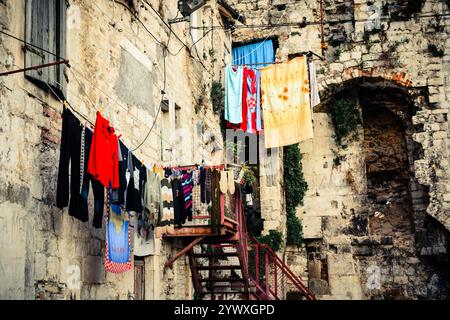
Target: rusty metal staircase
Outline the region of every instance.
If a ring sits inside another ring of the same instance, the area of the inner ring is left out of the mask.
[[[203,225],[199,230],[191,229],[192,234],[189,238],[183,230],[178,234],[167,235],[166,238],[183,238],[192,241],[174,257],[167,262],[165,266],[171,266],[175,260],[183,254],[188,254],[194,288],[198,296],[203,299],[214,300],[284,300],[293,295],[299,299],[315,300],[315,296],[311,293],[298,276],[294,274],[282,260],[265,244],[259,242],[254,238],[248,239],[244,210],[238,184],[234,196],[219,194],[219,204],[216,217],[211,216],[210,221],[217,223],[210,228],[215,233],[207,234]],[[232,216],[226,216],[225,211],[232,212]]]
[[[294,274],[272,250],[265,244],[260,243],[255,238],[248,247],[249,258],[246,263],[239,251],[239,244],[230,243],[212,244],[202,245],[192,249],[189,253],[190,262],[193,281],[196,292],[201,298],[211,300],[283,300],[293,296],[297,299],[315,300],[315,296],[307,288],[299,277]]]
[[[220,237],[205,239],[203,244],[192,248],[188,253],[195,290],[201,298],[214,300],[218,299],[229,300],[283,300],[288,298],[288,294],[298,299],[315,300],[314,296],[303,283],[275,253],[268,245],[258,242],[256,238],[248,239],[244,210],[241,197],[238,192],[234,199],[233,208],[236,214],[236,237]]]
[[[197,293],[200,297],[214,300],[219,297],[223,299],[249,299],[249,282],[243,265],[240,258],[239,249],[235,243],[222,243],[220,244],[208,244],[196,249],[200,249],[199,253],[193,249],[189,254],[191,268],[194,286]]]

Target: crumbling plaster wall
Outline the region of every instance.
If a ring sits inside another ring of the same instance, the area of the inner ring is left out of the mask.
[[[55,206],[62,106],[52,95],[26,80],[22,73],[0,78],[0,160],[0,218],[1,224],[0,245],[0,299],[127,299],[134,294],[133,270],[120,275],[104,272],[104,229],[96,230],[88,223],[82,223],[70,217],[66,209],[61,211]],[[160,102],[163,85],[163,51],[123,5],[109,1],[96,1],[74,0],[69,2],[67,25],[67,56],[73,68],[65,73],[68,80],[67,99],[81,113],[94,123],[97,109],[109,118],[127,146],[134,148],[142,142],[152,123]],[[211,61],[204,61],[205,68],[191,58],[184,48],[176,55],[168,54],[166,58],[167,77],[166,96],[174,107],[176,103],[180,108],[184,134],[176,134],[172,118],[170,142],[175,148],[170,164],[194,163],[194,152],[206,147],[201,139],[194,149],[194,129],[197,121],[206,121],[210,130],[220,135],[218,120],[207,103],[199,116],[194,113],[195,98],[201,87],[215,76]],[[193,293],[188,262],[181,257],[171,269],[162,268],[167,260],[183,246],[178,242],[170,242],[157,238],[155,255],[145,259],[146,286],[145,293],[148,299],[191,299]],[[24,0],[18,1],[0,1],[0,26],[12,34],[24,39]],[[24,65],[24,54],[21,43],[2,35],[0,39],[0,70],[15,69]],[[158,120],[152,134],[135,154],[146,163],[160,162],[161,157],[160,124]],[[167,43],[169,32],[151,9],[136,7],[138,16],[158,39]],[[176,17],[177,1],[149,1],[163,16]],[[216,31],[214,38],[218,55],[225,57],[222,44],[229,43],[229,35]],[[186,44],[193,44],[184,23],[173,25],[174,30]],[[168,49],[174,54],[180,49],[181,44],[172,34]],[[218,23],[215,2],[210,2],[211,10],[203,12]],[[212,46],[210,37],[201,41],[206,51]],[[215,159],[223,158],[219,150]],[[93,208],[91,198],[90,204],[91,216]],[[187,148],[187,141],[193,146]]]
[[[393,82],[407,91],[415,110],[410,120],[409,146],[416,142],[421,148],[420,156],[409,162],[412,175],[408,190],[412,193],[414,231],[426,234],[432,233],[442,240],[449,227],[450,210],[448,196],[450,182],[448,172],[449,150],[448,103],[450,90],[448,40],[448,8],[444,1],[432,0],[424,1],[421,11],[405,15],[406,1],[394,7],[394,1],[371,1],[381,10],[383,30],[370,32],[370,1],[324,0],[324,36],[326,48],[321,51],[320,1],[267,0],[263,1],[231,1],[246,16],[248,25],[261,25],[299,22],[298,26],[239,28],[233,33],[234,41],[243,42],[274,37],[278,41],[277,60],[284,61],[292,54],[310,50],[325,56],[326,61],[317,61],[319,90],[322,100],[326,102],[345,86],[378,79],[386,82]],[[330,115],[323,112],[323,106],[317,106],[314,115],[314,139],[301,143],[303,171],[309,186],[304,206],[298,208],[297,213],[301,219],[308,251],[287,247],[286,258],[291,267],[300,275],[315,275],[314,267],[297,256],[326,261],[327,284],[317,281],[311,285],[321,293],[321,298],[335,298],[350,299],[398,297],[403,298],[440,298],[436,292],[448,285],[427,262],[416,257],[416,247],[412,244],[411,251],[404,260],[388,240],[379,237],[367,240],[370,247],[375,248],[374,259],[383,255],[395,257],[396,262],[380,262],[384,287],[379,293],[368,290],[366,284],[373,280],[370,267],[375,261],[368,258],[359,259],[358,255],[368,247],[360,246],[358,240],[353,241],[341,232],[345,225],[356,225],[360,231],[366,228],[365,221],[352,221],[355,212],[363,208],[367,189],[362,128],[357,140],[350,144],[345,151],[345,159],[338,167],[333,164],[335,153],[334,131]],[[443,245],[422,247],[423,254],[438,255],[448,250]],[[438,232],[434,228],[435,222],[424,223],[427,214],[440,226]],[[433,45],[442,50],[441,57],[428,46]],[[409,288],[417,284],[416,292]]]

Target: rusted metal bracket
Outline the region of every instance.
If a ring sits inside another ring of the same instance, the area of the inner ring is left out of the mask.
[[[202,236],[197,238],[179,252],[173,257],[171,258],[165,263],[164,268],[171,267],[176,260],[184,254],[188,252],[190,250],[196,245],[206,238],[206,236]]]
[[[320,22],[321,40],[321,45],[322,55],[324,55],[324,52],[327,46],[325,42],[324,35],[324,15],[323,0],[320,0]]]
[[[61,61],[57,61],[49,63],[33,66],[28,67],[21,69],[13,70],[0,73],[0,76],[4,76],[21,72],[23,72],[31,70],[37,70],[43,68],[49,67],[62,64],[65,64],[70,67],[69,62],[69,60],[59,60]]]

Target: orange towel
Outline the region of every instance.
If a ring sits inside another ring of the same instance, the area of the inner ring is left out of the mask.
[[[297,143],[301,141],[313,138],[312,118],[309,100],[309,88],[307,62],[305,57],[299,57],[285,63],[272,65],[261,69],[261,99],[263,111],[265,142],[265,148],[271,148],[285,146]]]

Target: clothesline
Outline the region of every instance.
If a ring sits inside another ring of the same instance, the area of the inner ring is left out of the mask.
[[[225,167],[225,165],[209,165],[211,166],[195,164],[193,165],[175,166],[168,166],[164,167],[167,168],[177,170],[187,170],[192,168],[201,167],[205,168],[206,169],[224,169]]]
[[[278,61],[280,62],[260,62],[256,63],[238,64],[233,64],[233,66],[250,66],[263,65],[267,65],[280,64],[285,63],[282,61]],[[311,58],[313,55],[317,57],[321,60],[325,60],[325,58],[311,51],[307,51],[309,52],[305,52],[299,53],[302,55]]]
[[[276,62],[272,44],[268,43],[264,48],[261,44],[251,44],[233,49],[233,59],[234,65],[227,65],[225,71],[225,80],[226,88],[224,117],[226,121],[226,127],[237,130],[242,130],[247,133],[264,132],[264,144],[266,149],[291,145],[313,137],[312,116],[312,111],[315,106],[320,103],[316,75],[316,67],[312,56],[322,57],[311,51],[301,52],[289,61]],[[256,72],[256,68],[245,68],[236,66],[246,66],[264,65],[278,65],[277,68],[271,67],[263,68],[260,72]],[[246,59],[248,50],[253,54],[251,58]]]

